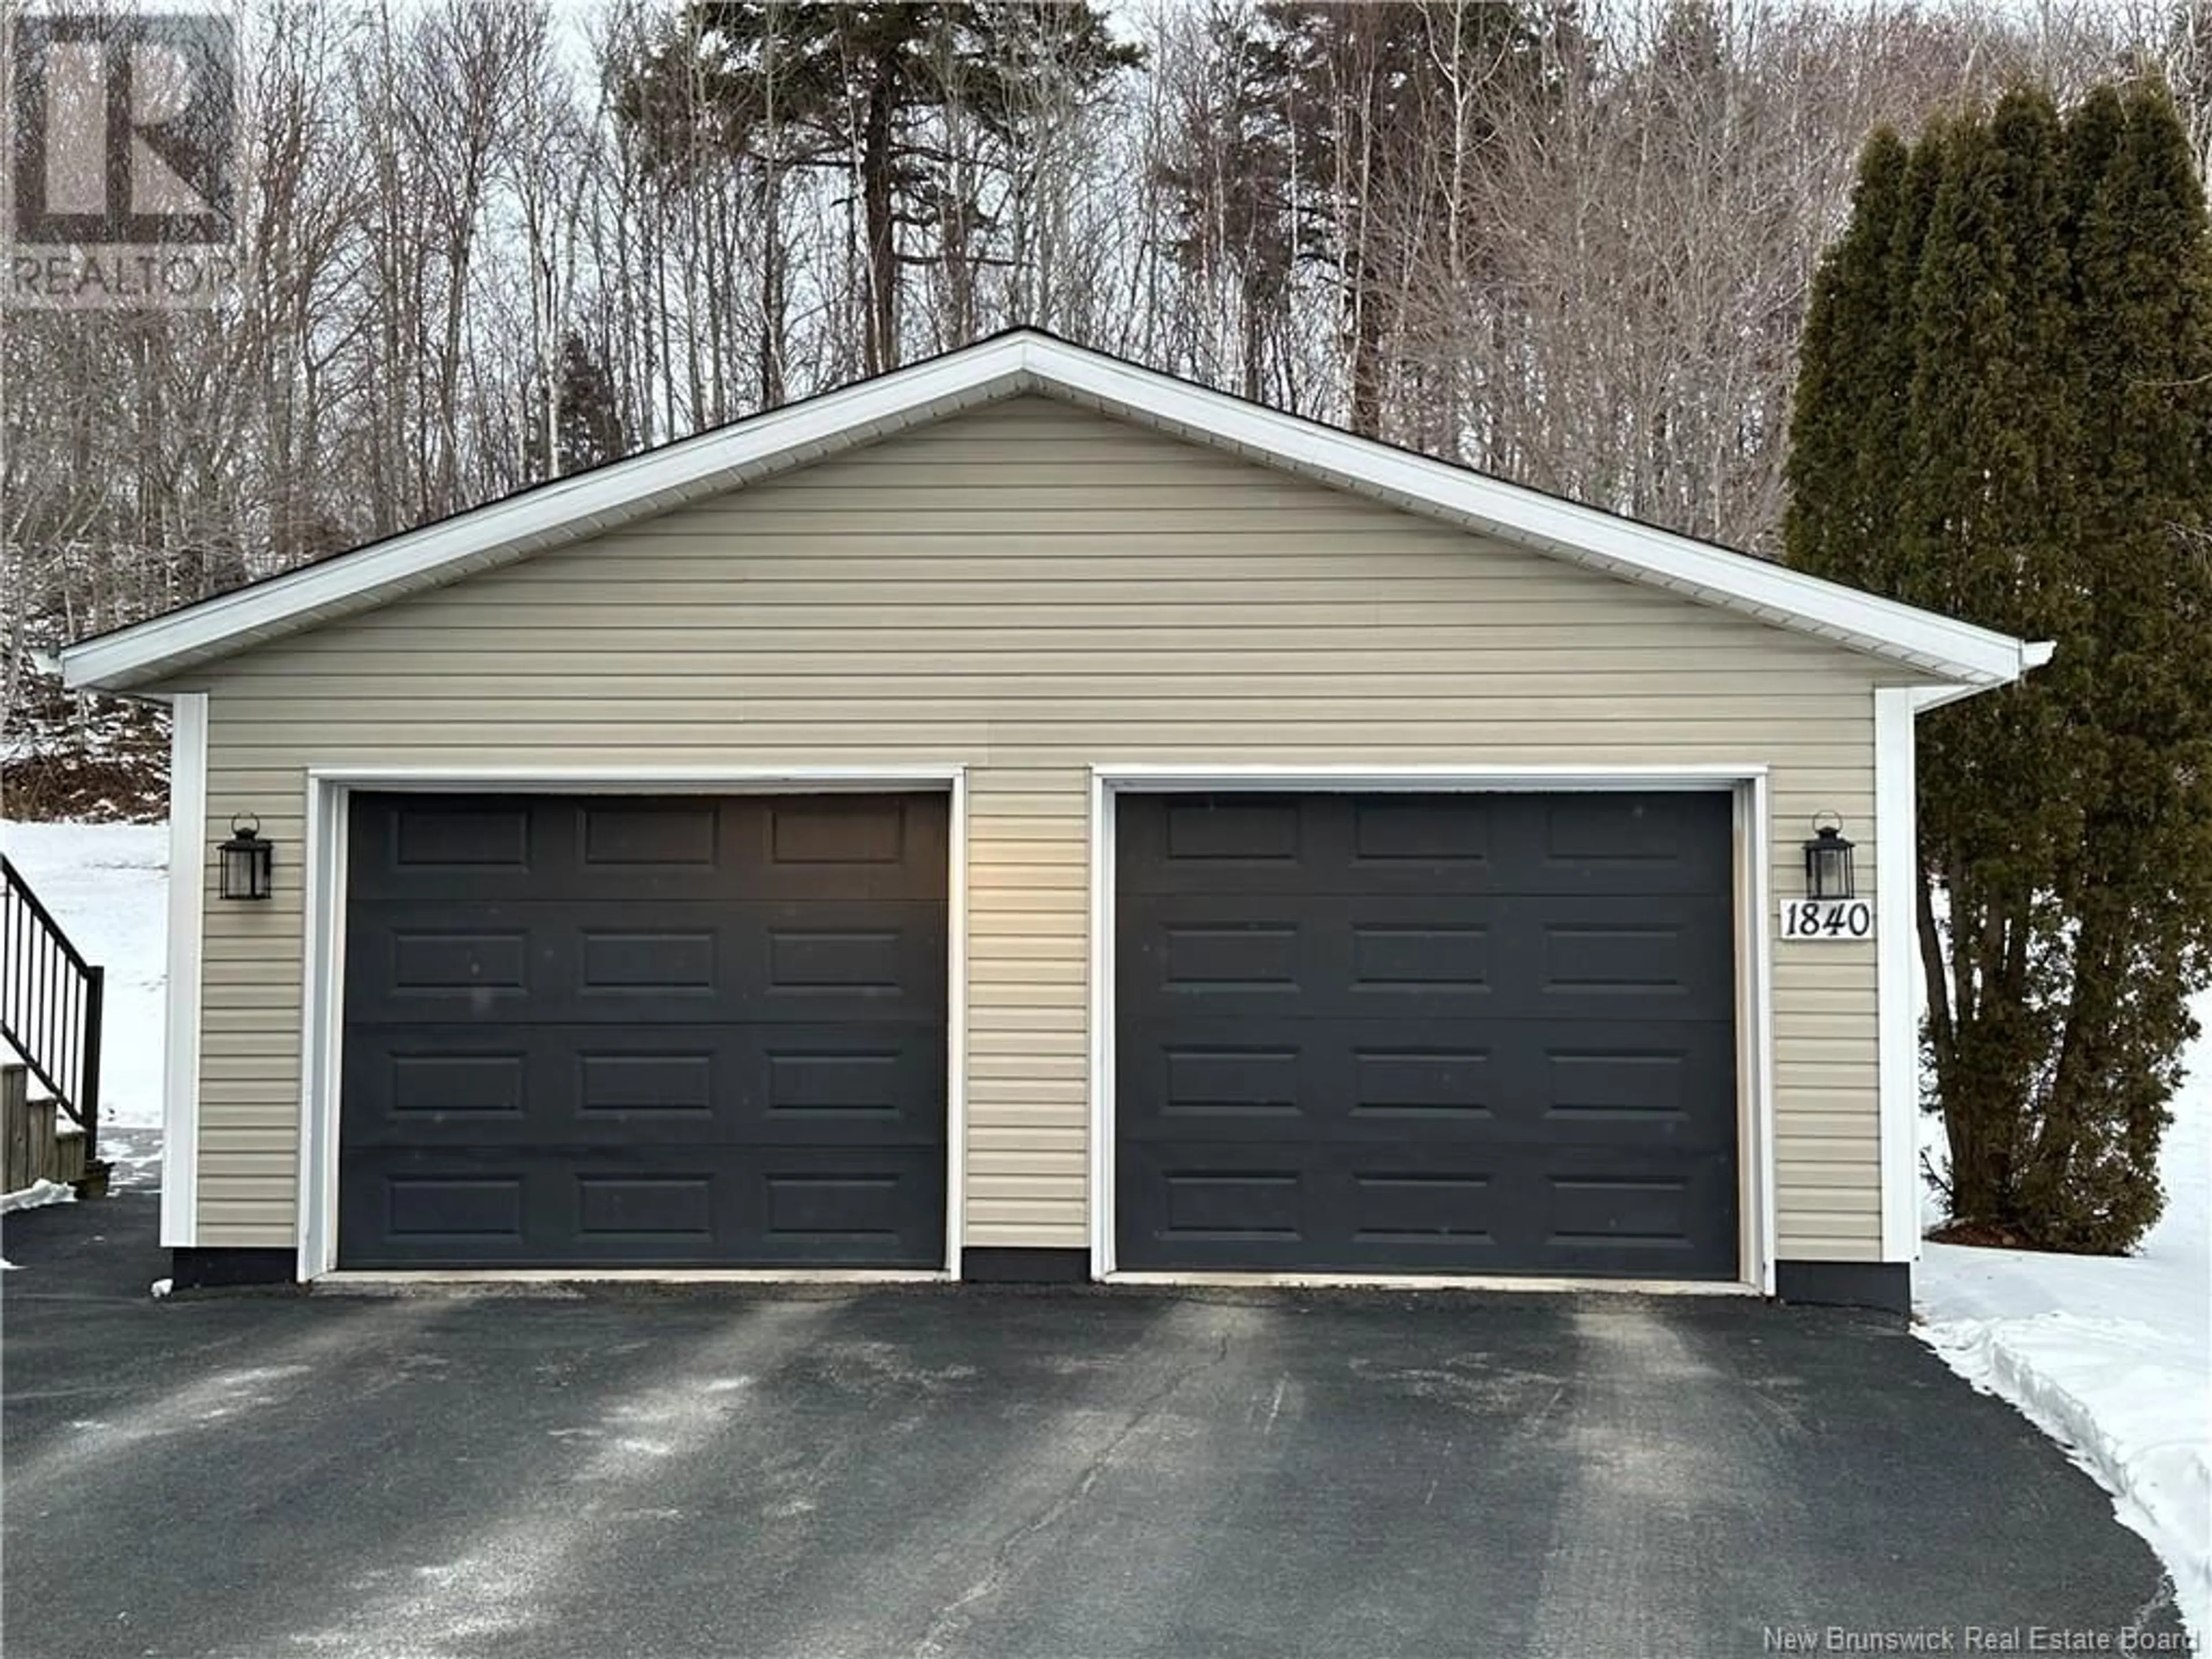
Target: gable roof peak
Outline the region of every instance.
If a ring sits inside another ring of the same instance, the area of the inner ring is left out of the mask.
[[[911,428],[1026,392],[1041,392],[1513,544],[1891,660],[1940,681],[1978,689],[2008,683],[2047,658],[2050,649],[2011,637],[1177,379],[1023,325],[940,356],[558,480],[64,648],[59,661],[71,689],[131,690],[214,659],[673,508],[707,494],[744,487]]]

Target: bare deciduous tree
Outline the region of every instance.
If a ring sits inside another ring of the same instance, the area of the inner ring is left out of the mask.
[[[245,0],[240,216],[246,278],[220,307],[199,313],[9,313],[0,321],[0,711],[18,748],[88,743],[86,710],[49,698],[26,726],[27,653],[465,507],[594,457],[608,441],[644,447],[1021,322],[1444,457],[1756,550],[1771,546],[1799,327],[1818,252],[1843,222],[1853,157],[1878,122],[1913,129],[1932,112],[2016,76],[2043,76],[2063,99],[2108,74],[2163,73],[2212,163],[2212,8],[2203,0],[1972,0],[1934,9],[1897,0],[1143,0],[1102,14],[1031,0],[841,8],[820,0],[600,0],[587,16],[532,0]]]

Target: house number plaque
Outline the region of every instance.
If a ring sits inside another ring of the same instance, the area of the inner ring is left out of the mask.
[[[1874,920],[1871,902],[1863,899],[1841,900],[1797,900],[1785,902],[1781,908],[1782,935],[1785,939],[1867,940],[1874,936]]]

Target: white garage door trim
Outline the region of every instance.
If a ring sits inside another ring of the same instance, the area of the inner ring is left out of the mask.
[[[967,921],[966,767],[935,763],[860,767],[688,769],[357,767],[312,764],[306,771],[302,1054],[296,1271],[300,1279],[446,1279],[485,1280],[609,1279],[848,1281],[958,1279],[963,1250],[962,1191],[964,1180]],[[941,788],[949,793],[945,1263],[939,1272],[792,1269],[486,1271],[448,1273],[338,1273],[336,1270],[338,1174],[337,1117],[342,1059],[348,795],[353,788],[437,793],[738,794],[807,794]]]
[[[1771,837],[1766,766],[1753,763],[1614,768],[1416,766],[1379,770],[1362,766],[1108,763],[1091,768],[1089,966],[1090,1170],[1088,1233],[1091,1278],[1122,1283],[1354,1285],[1413,1288],[1598,1289],[1708,1294],[1774,1293],[1775,1252],[1771,1030]],[[1740,1127],[1739,1169],[1744,1278],[1729,1283],[1446,1275],[1139,1273],[1118,1270],[1115,1242],[1115,805],[1118,794],[1246,791],[1289,792],[1544,793],[1723,789],[1733,795],[1735,823],[1735,891],[1738,965],[1739,1091],[1746,1104]]]

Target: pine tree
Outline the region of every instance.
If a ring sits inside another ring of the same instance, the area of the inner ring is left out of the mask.
[[[2102,88],[2063,120],[2046,94],[2025,88],[1924,135],[1905,156],[1893,135],[1877,135],[1866,153],[1851,226],[1824,262],[1808,319],[1793,438],[1787,547],[1792,563],[2059,647],[2054,662],[2016,688],[1929,712],[1921,719],[1920,945],[1929,991],[1928,1038],[1950,1147],[1954,1216],[2048,1247],[2108,1251],[2129,1249],[2160,1211],[2155,1153],[2189,1024],[2185,999],[2212,977],[2212,566],[2198,541],[2212,521],[2212,246],[2183,128],[2162,90]]]
[[[896,367],[902,359],[903,270],[925,260],[901,233],[942,227],[948,216],[978,236],[992,222],[985,202],[948,184],[941,118],[955,101],[1008,146],[1020,143],[1024,84],[1047,77],[1085,92],[1142,58],[1137,47],[1115,41],[1095,4],[1027,0],[693,0],[672,16],[654,49],[617,78],[616,107],[659,167],[680,173],[704,143],[733,166],[846,173],[858,197],[866,288],[862,369],[872,375]]]

